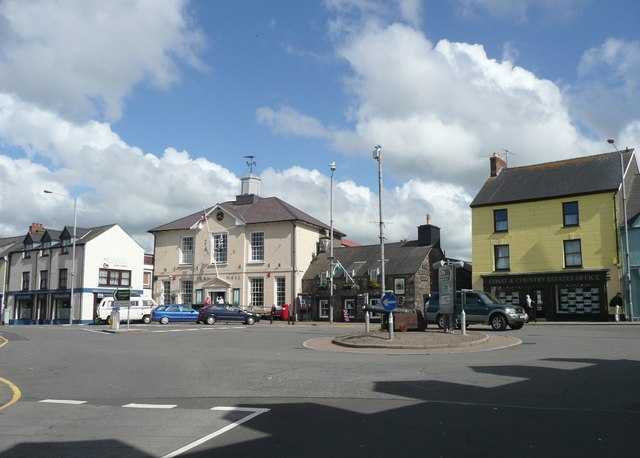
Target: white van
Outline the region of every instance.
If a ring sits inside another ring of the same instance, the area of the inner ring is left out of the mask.
[[[120,321],[141,321],[146,324],[151,322],[152,309],[157,306],[156,302],[151,298],[137,297],[131,297],[130,303],[131,307],[120,307]],[[96,324],[106,320],[110,325],[112,312],[114,305],[114,297],[107,297],[102,299],[96,310],[96,316],[95,318]]]

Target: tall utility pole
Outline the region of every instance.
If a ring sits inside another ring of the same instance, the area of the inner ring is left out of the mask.
[[[383,234],[384,224],[382,214],[382,169],[381,146],[376,144],[373,151],[373,157],[378,163],[378,184],[379,190],[378,194],[379,206],[379,232],[380,246],[381,266],[380,270],[381,274],[381,292],[380,301],[381,305],[386,291],[385,278],[385,270],[384,239],[384,232]],[[393,313],[389,311],[389,319],[388,323],[389,329],[389,339],[393,340]]]
[[[329,274],[330,278],[329,281],[330,285],[329,302],[329,322],[333,324],[333,306],[334,284],[333,276],[334,260],[334,242],[333,219],[333,176],[336,169],[336,165],[335,162],[331,162],[329,165],[331,173],[330,184],[330,269]]]
[[[627,285],[628,291],[629,315],[631,321],[634,321],[634,315],[632,297],[632,284],[631,277],[630,254],[629,244],[628,223],[627,209],[625,191],[624,162],[622,152],[616,147],[614,139],[610,138],[606,141],[613,146],[620,155],[621,178],[621,192],[623,212],[625,237],[625,273]]]

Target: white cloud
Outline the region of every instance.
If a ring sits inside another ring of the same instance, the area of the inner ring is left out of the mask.
[[[479,17],[487,14],[494,17],[519,22],[523,22],[527,21],[536,9],[542,12],[546,20],[551,21],[565,20],[574,17],[579,14],[583,6],[591,0],[456,0],[459,9],[461,14],[466,17]]]
[[[640,119],[640,108],[636,102],[638,92],[640,88],[640,41],[628,41],[610,38],[601,45],[587,50],[582,56],[578,69],[578,78],[577,82],[564,88],[574,115],[598,137],[603,138],[618,135],[617,128]]]
[[[290,107],[285,107],[276,111],[268,107],[261,107],[256,110],[256,117],[259,123],[266,124],[275,132],[281,134],[288,134],[306,137],[326,137],[330,134],[324,127],[321,122],[314,118],[300,113]]]
[[[368,154],[371,144],[380,143],[383,147],[385,170],[401,181],[418,176],[423,181],[447,180],[474,191],[480,187],[488,175],[488,158],[492,152],[506,148],[517,153],[523,163],[541,162],[597,152],[602,149],[583,139],[571,120],[560,89],[553,83],[507,61],[500,62],[489,58],[481,45],[473,45],[442,40],[434,46],[421,32],[401,24],[393,24],[387,27],[367,26],[340,46],[337,53],[351,66],[352,74],[345,82],[346,90],[353,96],[349,112],[355,127],[350,131],[331,132],[331,140],[336,148],[351,154]],[[318,121],[307,121],[322,137],[328,134]],[[292,108],[286,108],[287,113],[296,113],[297,118],[307,118]],[[305,135],[314,132],[307,128]]]
[[[441,182],[426,182],[414,179],[392,190],[383,189],[382,200],[385,239],[389,241],[417,240],[417,226],[425,223],[427,214],[433,215],[433,224],[441,228],[442,244],[448,255],[470,260],[471,219],[469,205],[473,197],[465,192],[462,187]],[[333,202],[334,229],[347,233],[347,239],[366,244],[377,244],[379,239],[379,222],[378,191],[361,186],[350,180],[341,181],[334,177]],[[316,170],[308,170],[298,167],[281,171],[268,169],[261,175],[263,195],[287,196],[284,200],[324,222],[330,221],[330,178]]]
[[[488,57],[483,46],[442,40],[434,45],[420,31],[399,22],[385,26],[374,18],[365,18],[359,24],[340,15],[329,27],[336,42],[337,55],[351,67],[351,74],[344,80],[345,90],[351,97],[351,105],[346,108],[353,130],[329,130],[319,121],[289,106],[275,111],[267,107],[260,108],[274,132],[327,138],[337,150],[354,155],[369,155],[373,144],[382,144],[384,171],[396,180],[407,183],[401,190],[385,191],[395,223],[389,226],[390,234],[404,238],[413,233],[415,226],[424,223],[424,214],[432,212],[434,223],[443,227],[443,239],[451,245],[442,245],[449,254],[469,258],[470,224],[469,201],[489,176],[489,157],[493,152],[507,149],[517,154],[509,158],[510,165],[526,165],[607,151],[606,145],[584,137],[571,118],[565,96],[558,86],[507,60],[499,61]],[[356,233],[348,235],[355,239],[373,233],[364,221],[376,221],[376,199],[362,200],[356,210],[361,216],[359,226],[350,220],[346,206],[341,214]],[[350,200],[344,197],[339,200],[347,205]]]
[[[70,203],[64,199],[42,194],[45,188],[78,198],[78,226],[87,227],[118,222],[148,250],[152,249],[151,236],[147,233],[148,229],[186,215],[217,202],[233,199],[240,189],[239,179],[225,168],[201,158],[194,159],[186,152],[168,148],[161,157],[144,153],[139,149],[128,145],[106,124],[93,121],[82,124],[75,124],[49,111],[34,107],[6,94],[0,94],[0,138],[8,139],[14,144],[31,150],[32,154],[47,158],[52,167],[36,164],[29,159],[16,159],[0,154],[0,187],[2,198],[0,205],[1,237],[25,233],[29,225],[40,216],[51,220],[39,221],[52,228],[55,218],[57,227],[70,223],[69,213]]]
[[[196,53],[203,43],[202,33],[189,27],[184,0],[149,1],[113,0],[103,2],[80,0],[44,0],[25,2],[18,0],[0,1],[0,47],[0,86],[6,92],[19,94],[24,101],[59,112],[72,119],[85,120],[97,115],[113,121],[120,117],[124,100],[136,84],[147,82],[159,88],[166,88],[180,79],[176,60],[202,68]]]

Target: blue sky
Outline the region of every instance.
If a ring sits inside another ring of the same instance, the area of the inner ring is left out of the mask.
[[[428,212],[441,230],[446,255],[471,260],[471,220],[469,204],[489,174],[489,155],[507,150],[510,167],[607,152],[606,138],[615,137],[618,147],[636,147],[640,134],[640,39],[637,31],[638,3],[625,1],[584,0],[296,1],[205,0],[121,1],[66,0],[32,1],[0,0],[0,237],[23,234],[33,221],[57,228],[72,223],[72,201],[42,192],[46,188],[78,199],[78,226],[118,223],[149,251],[153,242],[146,230],[216,203],[232,199],[240,190],[239,179],[248,171],[245,155],[254,155],[264,196],[277,196],[325,222],[329,222],[329,163],[334,161],[334,225],[359,243],[378,243],[377,162],[370,156],[375,144],[382,145],[383,183],[383,218],[387,240],[414,239]]]

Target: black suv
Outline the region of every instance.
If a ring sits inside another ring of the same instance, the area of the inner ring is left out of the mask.
[[[514,305],[507,305],[502,303],[490,293],[473,290],[456,291],[456,299],[454,309],[457,319],[458,328],[460,324],[460,315],[464,303],[465,319],[466,324],[476,323],[489,324],[494,330],[501,331],[505,330],[508,326],[513,329],[521,329],[527,320],[527,315],[522,307]],[[425,305],[425,315],[427,322],[436,323],[441,329],[444,328],[444,316],[439,310],[439,293],[433,293]]]

